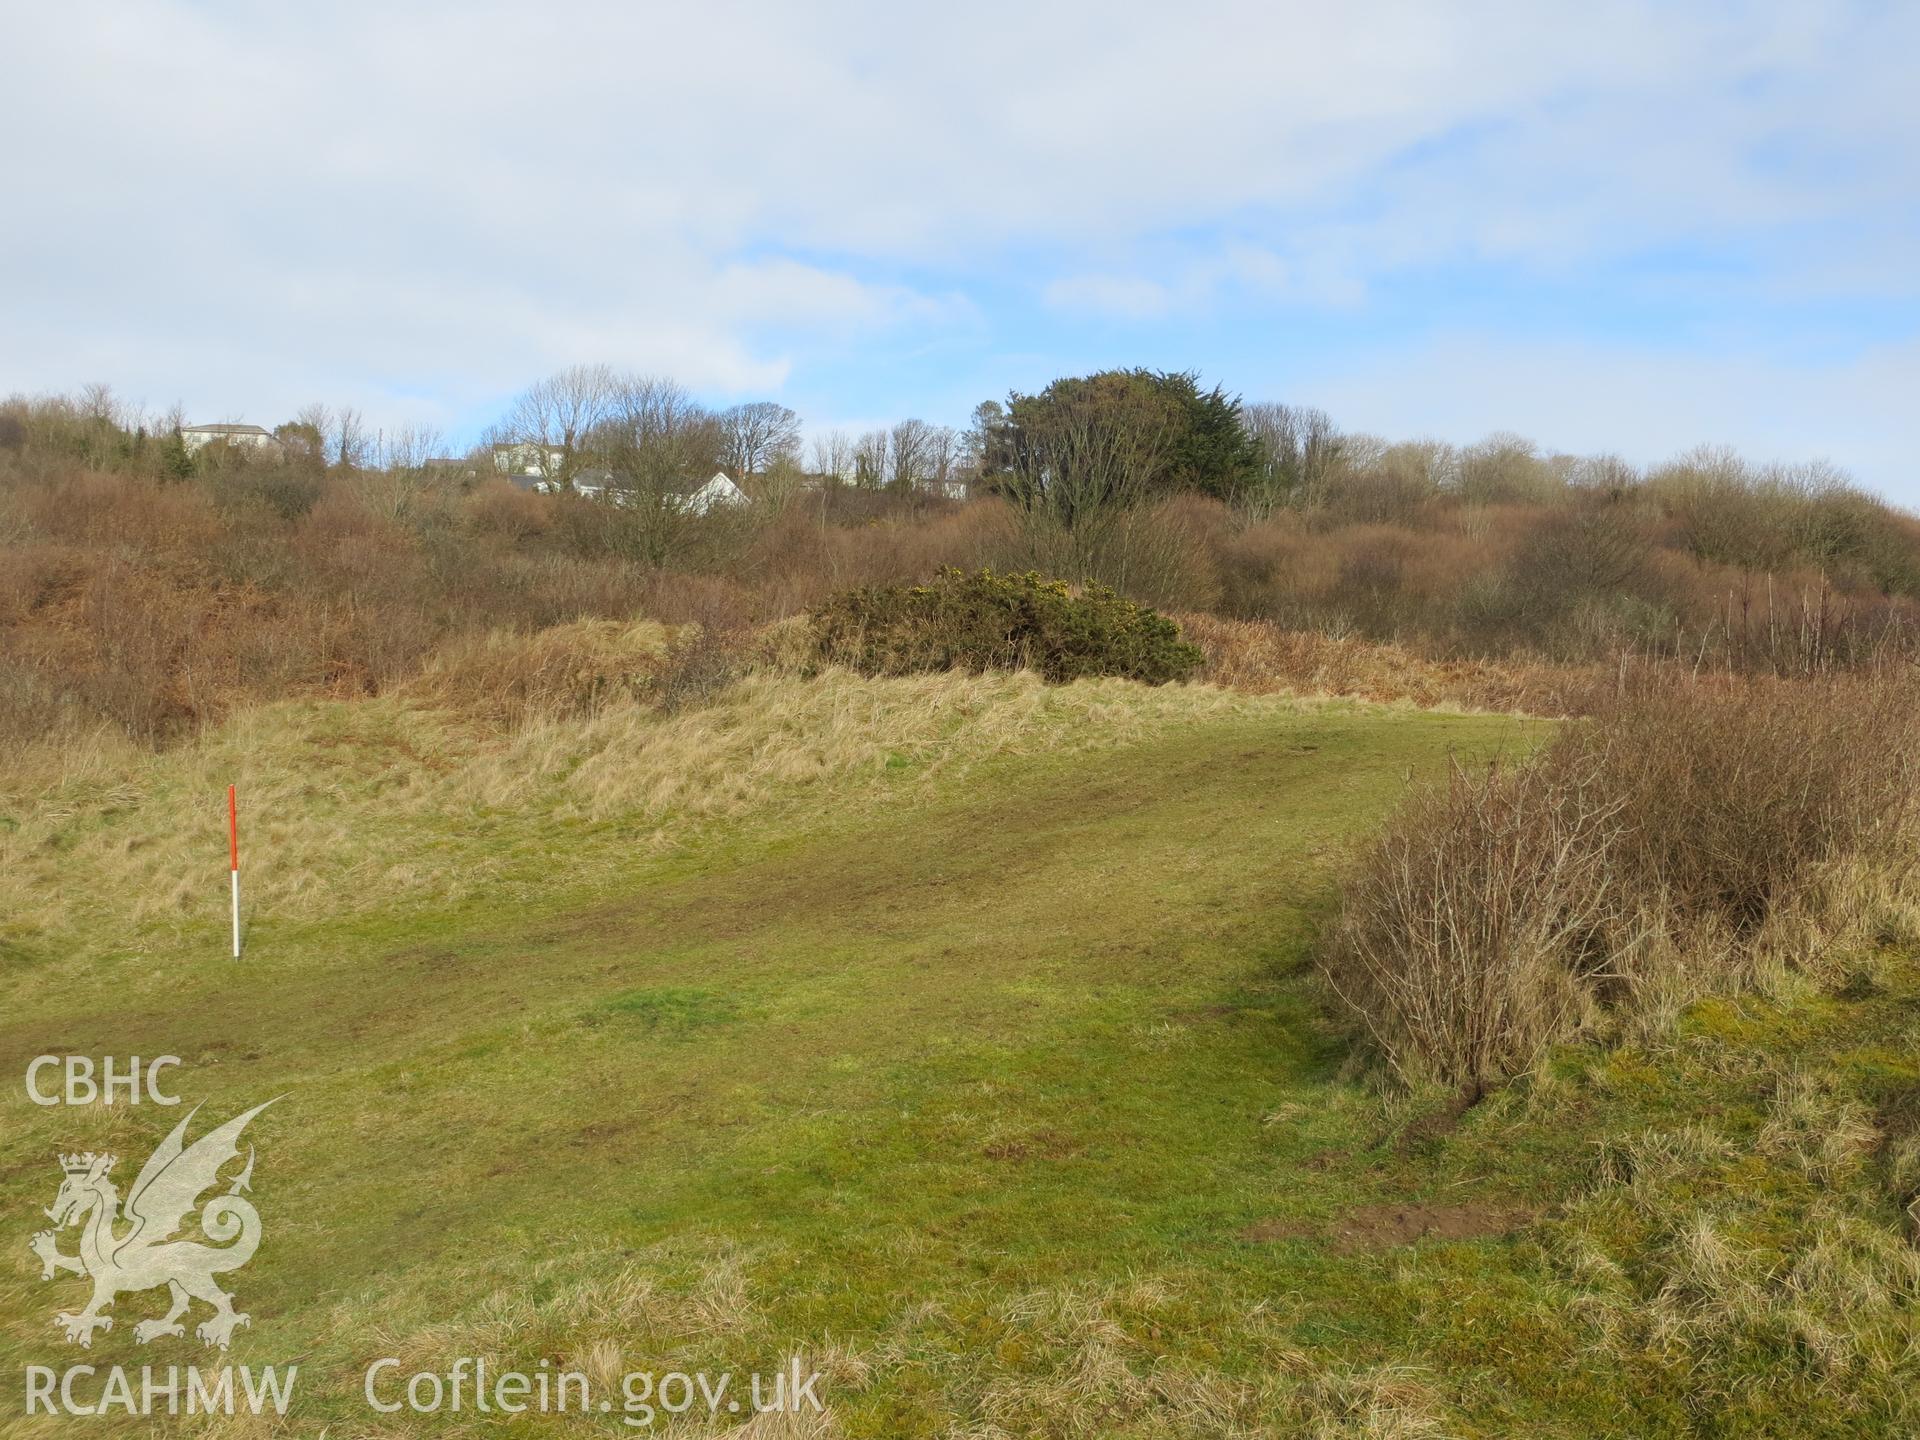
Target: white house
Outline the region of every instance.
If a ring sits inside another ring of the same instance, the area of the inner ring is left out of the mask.
[[[705,514],[715,509],[736,507],[747,503],[747,495],[722,471],[717,471],[709,480],[683,492],[682,508],[692,513]]]
[[[501,474],[546,478],[562,466],[565,453],[561,448],[523,441],[510,443],[496,444],[492,447],[494,468]]]
[[[662,498],[669,507],[683,512],[704,515],[712,511],[747,504],[747,497],[724,472],[717,472],[705,481],[685,480],[666,485]],[[605,469],[586,469],[573,476],[574,492],[589,499],[606,499],[611,503],[624,506],[632,504],[632,494],[638,488],[630,478]]]
[[[268,431],[257,425],[222,423],[182,426],[179,435],[188,453],[196,453],[207,445],[221,443],[234,447],[266,452],[278,452],[281,443]]]

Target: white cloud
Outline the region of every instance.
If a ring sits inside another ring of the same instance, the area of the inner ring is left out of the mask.
[[[903,285],[862,282],[849,274],[779,258],[748,263],[728,263],[717,272],[709,299],[716,318],[759,325],[808,326],[836,336],[865,328],[887,328],[910,324],[954,325],[978,323],[979,315],[972,303],[959,294],[926,295]]]
[[[1131,321],[1150,321],[1176,314],[1186,316],[1211,311],[1223,303],[1252,301],[1352,305],[1364,299],[1364,281],[1326,256],[1291,261],[1267,247],[1241,242],[1227,242],[1210,251],[1174,262],[1164,280],[1140,273],[1092,272],[1061,277],[1048,283],[1041,292],[1044,302],[1053,309]]]
[[[1215,0],[1175,8],[1132,0],[932,9],[859,3],[638,6],[611,0],[429,0],[294,7],[102,0],[12,8],[4,25],[16,65],[0,98],[14,204],[0,226],[0,387],[52,388],[104,376],[139,394],[261,413],[315,396],[460,416],[555,365],[594,359],[665,371],[720,394],[779,388],[823,346],[840,357],[869,337],[985,338],[994,317],[968,294],[1035,296],[1057,321],[1092,312],[1147,325],[1229,305],[1362,307],[1383,279],[1448,262],[1577,276],[1600,260],[1685,244],[1742,256],[1754,273],[1727,281],[1758,305],[1809,296],[1913,296],[1920,123],[1910,76],[1920,8],[1863,4],[1676,7],[1653,0],[1383,0],[1344,6]]]
[[[1044,298],[1047,304],[1057,309],[1095,313],[1136,320],[1158,318],[1168,313],[1175,304],[1175,290],[1146,277],[1102,274],[1085,274],[1057,279],[1045,287]]]

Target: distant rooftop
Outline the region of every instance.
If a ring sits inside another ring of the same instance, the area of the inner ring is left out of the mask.
[[[642,488],[633,476],[605,469],[583,469],[573,477],[575,488],[591,492],[607,489],[624,490],[637,490]],[[678,495],[693,495],[716,480],[731,480],[722,471],[706,478],[683,475],[660,483],[662,493]]]
[[[187,425],[182,427],[182,432],[228,435],[270,435],[269,431],[258,425],[223,423]]]

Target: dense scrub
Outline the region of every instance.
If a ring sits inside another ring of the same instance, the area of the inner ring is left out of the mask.
[[[872,675],[1030,669],[1056,684],[1091,676],[1111,676],[1158,684],[1190,677],[1204,658],[1198,647],[1181,639],[1177,624],[1096,584],[1075,595],[1064,582],[1046,580],[1034,572],[1012,575],[947,569],[925,585],[863,588],[838,594],[812,615],[819,657]]]
[[[1457,768],[1445,787],[1417,792],[1356,863],[1322,961],[1328,981],[1397,1072],[1409,1080],[1435,1079],[1478,1091],[1536,1063],[1549,1045],[1607,1021],[1637,1022],[1682,1000],[1739,986],[1774,965],[1818,969],[1835,935],[1863,924],[1882,927],[1901,904],[1920,805],[1920,697],[1909,680],[1884,677],[1680,684],[1640,676],[1604,714],[1566,729],[1541,756],[1475,773]]]
[[[702,697],[734,671],[729,642],[851,590],[922,585],[943,568],[1038,574],[1175,614],[1207,653],[1208,677],[1250,689],[1294,688],[1561,713],[1590,711],[1622,656],[1739,674],[1830,674],[1911,656],[1920,602],[1920,524],[1817,467],[1769,470],[1703,451],[1642,475],[1614,462],[1546,455],[1508,436],[1463,449],[1316,433],[1305,446],[1271,434],[1261,406],[1244,415],[1266,476],[1210,495],[1153,485],[1127,501],[1058,512],[983,472],[965,504],[908,485],[868,486],[794,472],[748,477],[749,508],[704,516],[515,491],[480,462],[450,468],[293,445],[275,463],[140,432],[100,396],[88,401],[0,402],[0,736],[16,739],[104,723],[145,741],[165,740],[258,697],[387,693],[498,631],[521,636],[583,620],[700,626],[677,640],[666,700]]]

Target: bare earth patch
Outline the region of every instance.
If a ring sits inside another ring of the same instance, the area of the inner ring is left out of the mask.
[[[1381,1204],[1357,1207],[1324,1228],[1303,1222],[1276,1218],[1256,1222],[1239,1231],[1239,1239],[1263,1242],[1310,1238],[1323,1239],[1336,1253],[1351,1254],[1398,1248],[1424,1239],[1465,1240],[1511,1235],[1532,1221],[1532,1212],[1523,1209],[1471,1204],[1438,1206]]]
[[[1072,1137],[1056,1130],[1043,1129],[1024,1136],[1002,1137],[983,1146],[983,1154],[992,1160],[1021,1161],[1032,1159],[1056,1160],[1066,1158],[1076,1153],[1079,1147]]]

